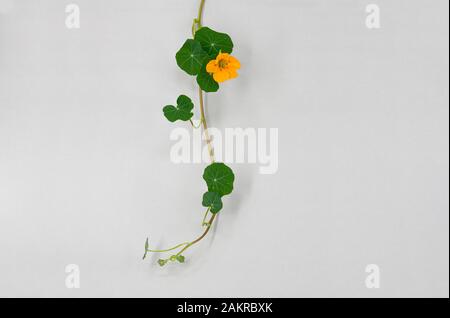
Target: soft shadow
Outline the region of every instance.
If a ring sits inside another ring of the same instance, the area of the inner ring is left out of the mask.
[[[233,192],[226,202],[227,206],[224,208],[227,210],[227,214],[237,214],[239,213],[244,202],[247,200],[252,189],[254,173],[253,175],[253,168],[247,164],[243,165],[243,163],[239,169],[234,169],[236,177],[235,184]]]

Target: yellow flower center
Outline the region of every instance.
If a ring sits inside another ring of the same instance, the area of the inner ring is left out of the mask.
[[[219,60],[218,64],[220,68],[226,68],[228,66],[229,62],[228,60],[222,59],[220,60]]]

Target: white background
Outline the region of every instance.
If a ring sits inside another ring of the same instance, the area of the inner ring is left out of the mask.
[[[162,268],[155,264],[157,256],[141,261],[146,236],[156,249],[190,239],[200,234],[201,196],[206,186],[201,178],[204,164],[175,165],[169,161],[170,131],[179,124],[171,124],[162,116],[161,107],[174,102],[180,92],[195,97],[196,82],[178,69],[173,56],[187,37],[199,3],[195,0],[76,0],[81,9],[81,29],[71,31],[65,27],[65,6],[71,2],[59,0],[0,0],[0,296],[51,296],[66,297],[97,296],[180,297],[184,296],[389,297],[430,296],[448,297],[449,268],[448,53],[448,0],[373,0],[381,9],[381,30],[371,30],[365,27],[365,7],[371,1],[343,0],[207,0],[203,22],[214,29],[231,34],[235,44],[234,54],[242,61],[239,79],[223,84],[219,93],[207,96],[209,124],[221,129],[228,127],[279,128],[279,171],[273,175],[259,175],[257,165],[231,164],[236,174],[235,192],[228,199],[211,236],[187,253],[187,264]],[[81,266],[81,289],[65,288],[65,266],[72,263]],[[381,267],[381,289],[365,288],[365,266],[374,263]]]

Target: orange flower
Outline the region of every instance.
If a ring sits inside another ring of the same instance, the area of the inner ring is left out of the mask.
[[[219,53],[215,60],[212,60],[207,64],[206,69],[207,72],[213,75],[214,80],[219,83],[223,82],[230,79],[236,78],[238,75],[237,70],[240,69],[240,64],[239,60],[232,56],[227,53]]]

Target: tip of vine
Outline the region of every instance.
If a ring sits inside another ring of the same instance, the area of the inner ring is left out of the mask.
[[[146,258],[148,250],[149,242],[148,244],[148,239],[147,237],[145,244],[145,251],[144,255],[142,259],[144,260]]]

